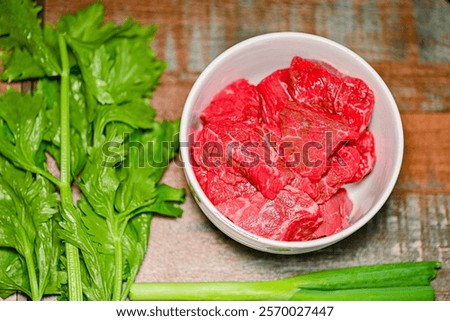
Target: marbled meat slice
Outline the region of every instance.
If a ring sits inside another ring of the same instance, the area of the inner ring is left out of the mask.
[[[220,124],[212,123],[205,125],[202,132],[210,134],[202,135],[209,138],[202,142],[202,146],[216,144],[221,150],[223,157],[223,162],[247,179],[252,185],[266,197],[270,199],[275,198],[279,191],[293,179],[293,174],[284,164],[272,148],[265,143],[263,134],[259,128],[253,127],[243,123],[238,123],[223,121]],[[203,147],[202,157],[204,164],[208,155]]]
[[[290,65],[291,85],[289,91],[291,97],[298,103],[314,110],[320,109],[329,113],[341,116],[345,120],[351,129],[359,133],[363,132],[367,127],[370,121],[374,103],[374,96],[372,91],[365,82],[360,79],[343,75],[333,68],[329,68],[323,63],[301,58],[302,57],[294,57]]]
[[[291,186],[288,186],[280,192],[275,200],[277,212],[279,212],[284,219],[281,229],[283,232],[280,240],[287,241],[302,241],[314,239],[313,238],[314,233],[323,221],[322,214],[316,202],[303,191],[296,189]]]
[[[228,200],[216,206],[218,210],[240,227],[250,232],[260,236],[275,240],[292,241],[306,240],[310,239],[313,234],[322,222],[322,217],[318,206],[307,194],[297,190],[294,191],[282,190],[274,200],[268,200],[262,194],[257,192],[247,197],[242,197],[232,200]]]
[[[375,148],[375,141],[373,135],[369,130],[365,130],[355,142],[350,142],[349,146],[353,146],[359,151],[360,157],[359,167],[357,171],[351,181],[352,183],[360,181],[372,171],[374,167],[376,159]]]
[[[241,79],[230,84],[216,95],[200,116],[201,120],[203,124],[212,123],[216,123],[224,121],[243,122],[255,125],[260,123],[261,117],[261,110],[260,106],[262,100],[259,93],[254,85],[250,84],[247,80]]]
[[[359,134],[349,129],[347,125],[343,123],[338,116],[326,113],[322,111],[314,111],[303,106],[293,103],[288,105],[280,111],[279,115],[280,121],[280,127],[282,135],[279,147],[279,154],[286,161],[286,166],[301,175],[318,181],[326,172],[330,165],[328,159],[348,141],[355,139]]]
[[[331,197],[328,201],[323,204],[319,205],[319,209],[323,216],[323,222],[314,233],[313,238],[317,238],[331,235],[336,233],[347,227],[349,219],[349,215],[352,211],[353,205],[351,201],[348,197],[345,189],[340,189],[336,194]]]
[[[353,178],[359,169],[361,160],[360,154],[355,147],[344,145],[331,157],[330,161],[331,165],[328,171],[316,184],[316,190],[317,194],[314,198],[320,205],[329,199],[342,187],[347,183],[352,182]]]
[[[290,68],[281,69],[274,72],[265,78],[256,86],[262,98],[262,121],[267,124],[277,125],[279,111],[290,101],[292,101],[288,88],[290,87]]]
[[[206,127],[196,133],[194,142],[191,146],[192,167],[199,183],[205,193],[214,205],[221,203],[226,200],[248,195],[256,191],[255,187],[237,171],[227,162],[226,153],[223,149],[224,147],[218,134]]]

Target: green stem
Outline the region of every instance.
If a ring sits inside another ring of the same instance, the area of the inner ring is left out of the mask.
[[[128,297],[128,295],[135,279],[137,274],[137,273],[132,271],[130,277],[126,280],[126,284],[121,296],[120,300],[123,301],[125,301]]]
[[[36,272],[32,254],[28,251],[25,251],[24,255],[28,273],[30,283],[31,295],[31,299],[34,301],[39,301],[41,298],[39,294],[39,287]]]
[[[280,283],[274,281],[272,282],[222,282],[200,283],[143,283],[133,284],[129,296],[131,300],[140,301],[144,300],[169,301],[179,300],[192,301],[216,301],[241,300],[310,301],[340,301],[399,300],[403,301],[410,300],[414,301],[433,300],[435,295],[433,287],[429,285],[423,286],[348,289],[340,290],[322,290],[300,289],[280,287]]]
[[[122,285],[122,255],[123,257],[122,251],[122,247],[121,240],[119,239],[115,239],[114,243],[115,253],[115,267],[114,284],[112,300],[114,301],[118,301],[121,299]]]
[[[69,93],[69,61],[66,43],[63,35],[60,34],[58,38],[62,66],[61,79],[61,99],[60,103],[61,113],[61,150],[60,173],[61,177],[60,182],[60,190],[62,207],[65,208],[73,204],[71,185],[71,175],[70,164],[71,160],[70,149],[70,116]],[[70,243],[66,243],[67,270],[68,276],[69,300],[76,301],[83,301],[83,296],[81,278],[80,259],[78,249]]]
[[[295,293],[298,290],[286,284],[282,284],[276,281],[264,281],[260,282],[203,282],[181,283],[137,283],[132,285],[129,296],[131,300],[150,300],[163,301],[182,300],[186,301],[201,300],[209,301],[248,300],[289,300]]]
[[[113,227],[114,231],[113,233],[114,241],[114,276],[113,291],[112,300],[117,301],[121,300],[123,281],[122,275],[123,273],[123,256],[122,239],[123,233],[121,228],[120,230],[118,225],[121,220],[115,219],[113,223]]]
[[[337,269],[318,272],[272,281],[246,282],[213,282],[191,283],[144,283],[132,285],[129,296],[131,300],[434,300],[434,290],[430,285],[431,280],[435,278],[441,263],[431,261],[429,262],[413,262],[366,266]]]
[[[31,171],[42,176],[47,179],[55,185],[59,187],[61,186],[61,182],[54,176],[50,173],[38,167],[36,167],[31,170]]]

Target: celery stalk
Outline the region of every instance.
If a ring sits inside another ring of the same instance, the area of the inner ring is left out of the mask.
[[[61,109],[61,158],[60,173],[61,177],[60,184],[60,190],[61,202],[63,209],[73,205],[70,164],[71,160],[70,151],[70,115],[69,92],[69,61],[66,43],[63,35],[59,34],[58,39],[62,66],[61,79],[60,107]],[[83,301],[79,251],[75,246],[66,242],[67,271],[69,299],[76,301]]]

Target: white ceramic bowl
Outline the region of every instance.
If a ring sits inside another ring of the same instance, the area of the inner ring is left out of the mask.
[[[352,234],[369,221],[380,209],[391,193],[399,174],[403,155],[403,136],[401,120],[398,109],[392,95],[384,82],[374,69],[356,53],[337,43],[319,36],[301,33],[283,32],[267,34],[248,39],[228,49],[211,62],[198,78],[191,90],[186,101],[181,121],[180,140],[182,142],[181,155],[185,165],[184,170],[188,183],[196,201],[208,218],[222,231],[235,240],[254,249],[272,253],[292,254],[303,253],[317,250],[333,244]],[[189,160],[188,135],[194,129],[200,128],[199,115],[217,93],[232,81],[244,78],[255,84],[277,69],[288,67],[292,58],[297,55],[326,62],[345,74],[363,79],[373,91],[375,96],[375,105],[371,122],[369,128],[375,136],[377,161],[372,173],[359,183],[345,186],[353,203],[353,210],[351,214],[349,227],[333,235],[309,241],[298,241],[292,242],[272,240],[255,235],[240,228],[219,212],[204,193],[197,180]]]

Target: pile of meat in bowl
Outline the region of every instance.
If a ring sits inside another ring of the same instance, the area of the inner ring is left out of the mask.
[[[392,191],[400,171],[404,146],[401,119],[395,100],[383,80],[369,64],[349,49],[333,41],[319,36],[295,32],[279,32],[256,36],[232,46],[212,61],[199,76],[186,99],[180,126],[180,149],[187,181],[196,202],[210,221],[231,238],[249,247],[270,253],[295,254],[318,250],[344,239],[362,227],[380,210]]]
[[[192,138],[189,148],[194,173],[204,193],[220,212],[235,224],[249,232],[265,238],[283,241],[304,241],[331,235],[347,227],[352,205],[345,188],[347,184],[357,183],[370,173],[375,163],[374,137],[368,129],[374,104],[373,91],[360,79],[345,75],[326,63],[296,56],[286,68],[276,70],[254,85],[245,79],[237,79],[218,92],[200,115],[202,127],[191,134]]]

